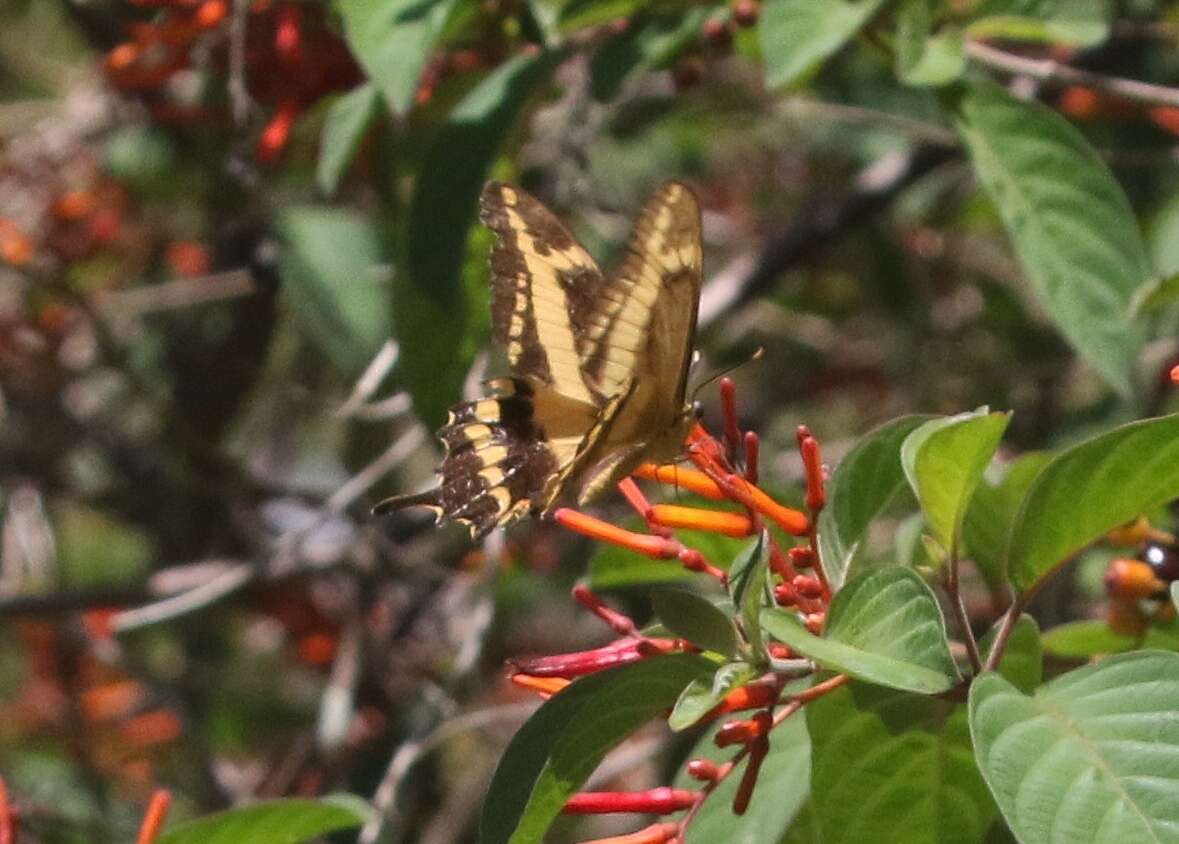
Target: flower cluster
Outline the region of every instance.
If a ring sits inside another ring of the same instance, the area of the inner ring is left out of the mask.
[[[1179,537],[1154,527],[1144,516],[1110,533],[1107,538],[1111,545],[1134,549],[1136,556],[1114,558],[1107,567],[1104,578],[1105,589],[1110,599],[1105,617],[1111,630],[1121,635],[1141,637],[1150,625],[1174,620],[1176,612],[1168,592],[1171,583],[1179,579]]]
[[[228,114],[216,104],[222,100],[214,95],[226,87],[206,85],[209,78],[229,79],[230,97],[259,104],[269,115],[255,142],[255,158],[264,164],[275,160],[286,146],[296,119],[319,98],[330,92],[347,90],[360,82],[361,74],[343,40],[330,28],[324,7],[316,3],[251,1],[243,20],[236,22],[240,36],[236,36],[231,0],[131,0],[135,5],[156,10],[153,19],[130,24],[128,39],[107,52],[103,63],[113,87],[142,99],[158,122],[169,123],[228,123]]]
[[[719,384],[724,423],[721,437],[714,437],[701,424],[694,427],[686,441],[686,454],[693,467],[644,465],[620,484],[621,493],[646,524],[646,531],[631,531],[573,509],[559,509],[554,517],[563,526],[578,533],[704,575],[726,586],[729,572],[675,536],[678,528],[707,531],[730,537],[764,536],[767,546],[767,573],[777,605],[794,609],[811,632],[821,633],[831,597],[817,542],[816,519],[826,503],[825,476],[819,444],[806,427],[799,427],[796,437],[806,475],[805,512],[782,505],[758,486],[760,440],[757,433],[739,428],[733,382],[726,378]],[[786,689],[787,679],[816,672],[812,663],[797,659],[786,645],[767,644],[768,671],[729,692],[700,720],[718,724],[714,738],[717,747],[734,749],[733,757],[721,764],[702,758],[689,760],[686,773],[701,784],[699,790],[659,787],[637,792],[585,792],[573,795],[563,810],[570,814],[640,813],[664,816],[683,811],[678,821],[660,821],[631,834],[598,840],[592,844],[656,844],[681,841],[704,800],[744,763],[731,810],[740,815],[748,806],[775,727],[807,704],[846,682],[846,675],[836,675],[795,694]],[[605,623],[620,638],[600,648],[513,662],[512,682],[547,697],[560,691],[577,677],[662,654],[702,650],[686,639],[645,635],[633,619],[611,608],[584,585],[573,589],[574,600]],[[711,501],[732,503],[737,508],[723,510],[649,502],[636,480],[658,481]],[[786,537],[802,539],[800,544],[785,543]]]

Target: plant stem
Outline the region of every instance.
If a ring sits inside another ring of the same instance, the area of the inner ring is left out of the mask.
[[[976,675],[983,670],[982,660],[980,654],[961,595],[959,585],[959,562],[956,542],[950,551],[947,566],[947,574],[945,587],[950,600],[951,608],[962,633],[964,642],[973,671]]]
[[[987,671],[995,670],[999,663],[1005,650],[1008,641],[1017,621],[1022,614],[1024,603],[1024,596],[1017,596],[1012,602],[1003,618],[985,665],[982,670]]]

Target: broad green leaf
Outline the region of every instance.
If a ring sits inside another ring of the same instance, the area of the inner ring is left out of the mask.
[[[1007,578],[1004,568],[1009,533],[1029,488],[1037,475],[1051,459],[1052,455],[1042,452],[1033,452],[1022,455],[1007,466],[1001,479],[997,484],[991,484],[985,479],[975,488],[963,526],[963,541],[967,555],[974,560],[980,572],[992,589],[999,589]]]
[[[335,100],[329,109],[324,123],[316,175],[317,186],[326,195],[334,194],[343,175],[346,171],[363,139],[380,111],[380,93],[374,84],[367,82]]]
[[[780,843],[781,844],[823,844],[822,833],[814,806],[814,801],[813,797],[803,804],[796,814]]]
[[[1033,288],[1054,323],[1076,349],[1109,384],[1126,396],[1133,392],[1133,370],[1143,342],[1143,328],[1129,318],[1130,298],[1152,273],[1143,241],[1128,201],[1101,158],[1081,134],[1062,117],[1047,107],[1018,99],[993,84],[980,84],[967,87],[957,105],[957,126],[982,185],[997,208]]]
[[[954,555],[960,548],[962,524],[972,495],[993,455],[1010,419],[1010,413],[990,413],[985,410],[929,421],[912,432],[905,440],[901,449],[901,462],[908,480],[925,515],[927,524],[942,547]]]
[[[762,625],[769,634],[832,670],[842,672],[871,683],[927,694],[945,691],[958,682],[959,676],[946,639],[944,620],[935,596],[922,579],[910,569],[892,566],[872,571],[851,580],[836,594],[829,609],[824,637],[820,638],[808,632],[794,614],[778,609],[762,611]]]
[[[712,603],[697,593],[681,589],[665,589],[653,592],[651,597],[654,613],[664,626],[676,636],[685,639],[702,648],[732,657],[737,647],[737,638],[730,618]]]
[[[582,785],[609,749],[672,706],[685,687],[713,667],[710,662],[698,656],[679,654],[657,657],[580,678],[548,700],[518,731],[500,760],[484,802],[480,827],[480,844],[527,844],[541,841],[550,824],[573,793]]]
[[[683,690],[668,720],[668,725],[671,729],[679,731],[694,725],[729,693],[759,676],[761,672],[746,662],[731,662],[719,667],[711,677],[703,676],[694,680]]]
[[[1131,312],[1134,317],[1152,314],[1162,310],[1179,301],[1179,273],[1150,280],[1136,291],[1131,301]]]
[[[639,71],[658,68],[679,54],[684,47],[698,40],[701,26],[710,12],[709,8],[697,6],[674,14],[660,14],[636,18],[624,31],[608,39],[594,54],[590,62],[591,94],[598,101],[609,101],[616,97],[626,79]]]
[[[1055,842],[1130,844],[1179,841],[1179,712],[1179,654],[1156,651],[1141,651],[1112,657],[1055,678],[1029,698],[996,672],[976,678],[969,693],[970,723],[977,761],[1010,827],[1023,844]]]
[[[809,738],[804,717],[799,714],[786,720],[771,733],[769,751],[763,762],[749,806],[742,816],[733,815],[731,806],[741,779],[743,768],[738,769],[709,796],[688,828],[686,844],[761,844],[778,841],[794,820],[809,792],[811,759]],[[687,758],[708,758],[720,764],[733,757],[732,748],[716,748],[714,728],[702,736]],[[676,785],[683,788],[699,788],[682,770],[677,776]]]
[[[976,7],[973,20],[967,28],[967,33],[970,38],[1016,41],[1029,41],[1074,46],[1095,46],[1108,37],[1110,15],[1109,4],[1103,0],[991,0]]]
[[[820,3],[809,0],[765,0],[761,9],[759,28],[767,87],[782,87],[795,83],[846,44],[882,5],[882,0],[826,0]]]
[[[361,215],[336,208],[301,206],[288,209],[279,217],[279,231],[284,245],[280,265],[285,294],[301,327],[320,347],[338,369],[347,375],[359,374],[390,336],[391,294],[381,245],[375,224]]]
[[[1086,441],[1059,454],[1036,476],[1011,531],[1007,570],[1014,585],[1021,593],[1032,589],[1064,561],[1112,529],[1179,497],[1179,414],[1130,423]]]
[[[1152,623],[1141,638],[1115,633],[1104,620],[1086,619],[1056,626],[1045,633],[1043,637],[1044,649],[1055,656],[1066,658],[1087,659],[1096,656],[1123,652],[1139,648],[1179,651],[1179,622],[1174,620]]]
[[[813,801],[824,844],[851,844],[890,841],[912,844],[954,844],[980,841],[998,810],[974,761],[965,708],[959,705],[945,718],[943,705],[933,699],[853,682],[805,706],[813,748],[812,779]]]
[[[342,18],[346,40],[360,64],[383,94],[393,112],[400,115],[409,109],[423,69],[434,48],[435,41],[441,33],[455,6],[455,0],[342,0],[336,5]]]
[[[482,337],[473,337],[472,326],[483,325],[484,313],[474,313],[474,296],[466,294],[461,283],[471,228],[476,216],[478,197],[495,156],[531,94],[549,75],[559,59],[558,53],[544,52],[512,58],[491,73],[464,97],[432,139],[416,182],[410,212],[405,253],[406,274],[395,286],[394,329],[401,345],[400,374],[420,417],[432,425],[442,423],[447,407],[455,401]],[[486,268],[486,257],[479,257],[479,267]]]
[[[924,518],[921,513],[913,513],[899,523],[894,534],[894,548],[896,555],[896,563],[905,567],[926,566],[931,566],[933,562],[929,555],[925,541],[928,537],[923,533],[925,525]]]
[[[900,458],[901,445],[909,434],[930,417],[914,415],[898,418],[871,431],[839,462],[827,486],[827,505],[820,517],[819,530],[820,550],[826,573],[833,588],[838,589],[843,582],[871,522],[905,484],[905,477]]]
[[[1156,270],[1163,278],[1179,274],[1179,193],[1169,193],[1166,199],[1150,218],[1147,228],[1146,237],[1149,251]]]
[[[1120,635],[1111,630],[1105,621],[1096,619],[1086,619],[1056,626],[1046,631],[1043,637],[1044,650],[1058,657],[1075,658],[1087,658],[1098,655],[1118,653],[1131,650],[1138,645],[1136,637]]]
[[[156,839],[157,844],[243,844],[247,842],[265,842],[269,844],[300,844],[329,833],[354,828],[366,822],[371,814],[371,809],[364,801],[346,794],[315,799],[297,798],[276,799],[234,808],[198,818],[172,827]]]
[[[1039,627],[1034,618],[1024,613],[1017,621],[1010,635],[998,668],[1000,674],[1022,691],[1029,693],[1039,686],[1043,679],[1043,651]],[[989,655],[1002,621],[993,626],[979,643],[984,662]]]
[[[933,10],[931,0],[905,0],[898,9],[896,24],[896,60],[898,77],[907,84],[917,86],[943,86],[959,78],[965,68],[965,56],[962,34],[957,29],[946,28],[935,34],[933,30]]]

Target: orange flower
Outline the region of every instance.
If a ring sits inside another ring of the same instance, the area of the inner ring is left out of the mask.
[[[750,536],[754,531],[754,524],[746,515],[723,511],[673,505],[659,504],[652,507],[651,519],[658,524],[672,528],[683,528],[713,532],[736,538]]]
[[[675,486],[711,500],[725,500],[726,496],[723,490],[710,478],[702,472],[672,464],[660,464],[644,463],[633,473],[637,477]]]
[[[677,556],[679,549],[678,543],[668,538],[632,532],[570,508],[560,508],[554,514],[554,519],[562,526],[593,539],[610,543],[656,559],[672,559]]]

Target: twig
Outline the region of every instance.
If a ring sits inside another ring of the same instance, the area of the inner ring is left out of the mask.
[[[339,418],[347,418],[354,415],[372,396],[382,381],[396,364],[399,354],[398,344],[391,339],[383,345],[358,380],[351,395],[334,413]]]
[[[257,289],[252,275],[248,269],[234,269],[198,278],[177,279],[173,281],[104,294],[95,299],[97,310],[106,317],[118,319],[130,317],[138,317],[151,312],[178,309],[253,294]]]
[[[1049,58],[1030,58],[1009,53],[978,41],[967,41],[965,47],[966,55],[981,64],[1006,73],[1030,77],[1049,84],[1082,86],[1121,98],[1153,105],[1161,105],[1179,108],[1179,89],[1125,78],[1108,76],[1077,68]]]
[[[205,607],[239,590],[254,579],[258,571],[254,564],[242,562],[235,565],[204,583],[178,595],[153,603],[120,612],[113,618],[111,626],[114,633],[120,634],[175,618]]]
[[[246,39],[250,0],[234,0],[229,29],[229,76],[227,87],[232,116],[236,127],[243,128],[249,119],[253,103],[248,91],[245,78],[246,70]]]
[[[987,659],[982,671],[992,671],[996,669],[1000,662],[1016,623],[1022,614],[1027,595],[1016,596],[1003,618]]]

